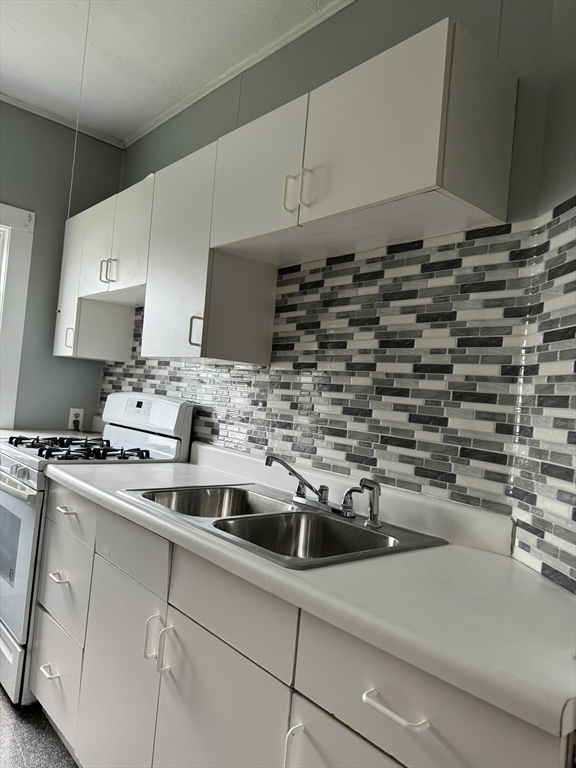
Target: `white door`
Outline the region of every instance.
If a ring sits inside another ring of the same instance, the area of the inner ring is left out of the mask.
[[[299,220],[301,224],[344,212],[372,206],[386,200],[403,197],[420,190],[434,188],[437,184],[443,116],[448,44],[452,28],[449,18],[439,23],[318,88],[310,93],[306,138],[302,200]]]
[[[298,695],[293,695],[290,725],[286,741],[286,768],[370,768],[401,768],[400,764],[333,718]]]
[[[168,612],[167,627],[173,627],[166,635],[164,653],[160,655],[163,666],[170,668],[162,675],[153,768],[258,768],[271,768],[282,765],[283,750],[289,710],[289,689],[255,664],[194,622],[170,606]]]
[[[145,179],[117,195],[111,266],[108,276],[111,291],[142,285],[146,283],[152,202],[154,186],[154,176],[150,175]]]
[[[154,653],[159,632],[164,623],[166,612],[166,602],[96,554],[94,568],[81,685],[76,742],[76,753],[84,768],[147,768],[151,766],[160,676],[156,670],[156,659],[143,657]]]
[[[59,293],[56,321],[53,354],[59,356],[72,356],[74,352],[75,335],[77,326],[79,282],[82,258],[85,218],[85,213],[81,213],[69,219],[66,224]]]
[[[211,246],[215,248],[230,243],[296,226],[298,222],[298,198],[299,178],[302,165],[308,99],[305,95],[218,139],[218,148],[211,237]]]
[[[195,357],[200,355],[207,286],[210,239],[210,226],[216,155],[216,142],[157,172],[155,180],[142,341],[142,355],[146,357]]]
[[[82,257],[78,294],[80,297],[98,294],[108,291],[109,281],[107,276],[110,271],[110,261],[112,254],[112,243],[116,203],[116,195],[84,211],[85,222]]]

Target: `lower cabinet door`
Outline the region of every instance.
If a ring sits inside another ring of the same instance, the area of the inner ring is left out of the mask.
[[[37,605],[36,613],[30,677],[30,688],[48,714],[67,740],[72,748],[75,744],[78,701],[82,663],[82,650],[47,612]]]
[[[155,655],[160,631],[164,624],[166,613],[166,602],[99,556],[95,555],[79,704],[76,743],[76,753],[84,768],[151,768],[160,676],[157,671]]]
[[[285,768],[400,768],[400,764],[391,758],[317,707],[295,694],[292,700],[290,727],[286,741]]]
[[[289,712],[290,695],[289,688],[174,608],[169,605],[166,634],[160,660],[165,670],[161,682],[153,768],[259,768],[272,768],[282,766],[284,744]]]

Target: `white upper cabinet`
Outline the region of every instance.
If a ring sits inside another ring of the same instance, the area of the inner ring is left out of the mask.
[[[154,176],[150,175],[142,181],[118,194],[116,198],[116,209],[112,247],[111,266],[108,277],[111,292],[145,285],[146,281],[153,193],[154,189]]]
[[[162,170],[157,174],[153,206],[148,277],[146,288],[142,342],[142,356],[147,357],[199,357],[268,365],[270,361],[276,282],[276,269],[270,265],[210,251],[210,217],[216,158],[216,144],[212,144]]]
[[[81,213],[69,219],[66,224],[59,293],[55,331],[53,354],[59,356],[74,356],[74,339],[76,331],[78,312],[78,289],[81,265],[85,220],[85,213]]]
[[[142,305],[144,298],[144,287],[146,282],[154,176],[150,175],[137,184],[85,211],[86,220],[79,292],[80,297],[96,297],[100,300],[134,306]]]
[[[300,210],[300,222],[304,223],[369,206],[436,187],[443,117],[443,103],[450,23],[447,19],[375,57],[311,92],[310,97],[304,164],[303,201],[307,204]]]
[[[274,120],[286,127],[279,113],[300,103],[304,113],[304,97],[225,137],[220,181],[220,141],[212,244],[237,255],[283,265],[501,223],[506,220],[517,82],[500,61],[484,51],[459,23],[446,19],[440,22],[309,93],[302,169],[276,165],[269,159],[265,120]],[[277,189],[287,177],[287,207],[298,211],[298,226],[286,215],[278,226]],[[252,200],[260,206],[260,191],[277,217],[262,216],[265,226],[251,215]],[[243,132],[254,137],[254,150],[247,152],[240,141]],[[269,186],[261,187],[261,175],[273,170],[278,176]],[[238,173],[233,185],[225,170],[234,166]],[[297,181],[280,174],[298,175]],[[232,161],[232,149],[241,156]]]
[[[275,110],[219,139],[211,235],[211,246],[214,247],[294,227],[298,224],[298,207],[299,184],[304,148],[308,94]]]
[[[134,310],[131,306],[105,304],[91,299],[79,298],[79,284],[82,279],[81,265],[86,244],[91,253],[97,252],[95,243],[97,239],[93,224],[96,219],[105,221],[103,204],[98,204],[95,216],[90,216],[94,208],[88,210],[69,219],[66,225],[60,285],[53,352],[55,356],[77,357],[86,359],[123,361],[130,360],[134,320]],[[86,223],[90,230],[86,240]],[[103,264],[102,275],[106,268]]]
[[[154,193],[142,344],[142,355],[150,357],[195,357],[199,355],[205,306],[209,263],[210,221],[216,157],[216,142],[157,172]]]
[[[84,214],[86,220],[82,256],[82,262],[78,294],[81,297],[96,295],[108,291],[108,282],[107,273],[110,269],[110,261],[112,254],[112,246],[116,205],[116,195],[86,210]]]

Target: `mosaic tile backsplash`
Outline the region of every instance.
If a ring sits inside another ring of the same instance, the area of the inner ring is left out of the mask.
[[[273,451],[303,467],[310,466],[355,477],[370,475],[385,485],[455,501],[516,519],[515,557],[566,589],[576,593],[576,387],[576,197],[535,222],[470,231],[457,237],[413,242],[279,269],[272,363],[270,369],[190,360],[146,360],[139,357],[143,310],[137,310],[133,359],[129,364],[105,363],[101,400],[116,389],[181,396],[196,403],[195,439],[257,455]]]

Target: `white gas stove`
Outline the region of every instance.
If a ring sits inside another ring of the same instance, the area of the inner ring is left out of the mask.
[[[122,392],[109,394],[102,417],[106,423],[102,436],[84,436],[78,433],[61,436],[44,436],[30,437],[15,435],[0,440],[0,682],[14,703],[29,703],[34,700],[27,683],[29,664],[28,648],[31,638],[36,585],[35,573],[43,527],[44,468],[51,462],[76,463],[94,462],[105,465],[121,462],[184,462],[189,460],[193,410],[192,403],[157,395],[143,395]]]
[[[193,404],[184,401],[157,395],[140,395],[132,393],[121,392],[108,395],[102,417],[105,424],[102,436],[84,436],[79,433],[62,436],[28,436],[14,435],[0,440],[0,463],[2,470],[36,490],[43,488],[43,479],[40,474],[49,462],[94,462],[109,463],[141,461],[148,462],[162,461],[167,462],[187,461],[189,457],[193,410]]]

